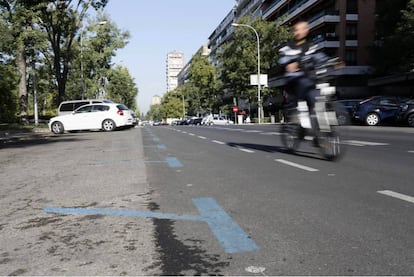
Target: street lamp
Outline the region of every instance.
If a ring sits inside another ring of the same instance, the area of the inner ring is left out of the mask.
[[[260,73],[260,40],[259,35],[255,28],[247,24],[243,24],[233,23],[231,25],[235,27],[245,27],[249,28],[254,31],[255,34],[257,39],[257,78],[258,90],[257,95],[258,93],[258,122],[260,125],[261,121],[261,92]]]

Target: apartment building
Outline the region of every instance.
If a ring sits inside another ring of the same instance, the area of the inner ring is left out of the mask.
[[[283,18],[282,24],[291,24],[299,19],[308,21],[310,28],[310,34],[309,38],[324,52],[330,56],[335,57],[339,57],[347,65],[337,73],[336,84],[339,97],[360,97],[368,94],[367,81],[372,71],[368,65],[369,53],[369,46],[373,43],[375,32],[375,1],[341,0],[264,0],[262,3],[262,19],[269,21],[275,21]],[[270,80],[270,86],[279,87],[282,83],[282,79],[277,77]]]
[[[173,51],[167,54],[166,68],[166,72],[167,92],[174,90],[178,85],[178,76],[180,72],[185,66],[185,64],[184,53],[177,51]]]

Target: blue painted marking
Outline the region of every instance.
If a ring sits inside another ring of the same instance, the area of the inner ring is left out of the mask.
[[[166,148],[167,147],[163,144],[159,144],[158,143],[157,148],[165,150]]]
[[[211,229],[218,240],[222,245],[227,253],[249,252],[258,250],[260,248],[249,237],[236,222],[234,222],[230,216],[220,207],[214,199],[210,198],[195,198],[193,201],[200,213]]]
[[[65,214],[82,215],[99,215],[122,216],[139,217],[160,219],[179,220],[204,221],[200,216],[186,215],[180,215],[164,213],[151,212],[145,211],[123,210],[102,209],[90,208],[62,208],[50,207],[43,210],[47,213]]]
[[[96,160],[96,164],[107,164],[124,163],[142,163],[142,160],[137,160],[133,159],[131,160],[116,160],[118,161],[112,160]]]
[[[166,159],[165,159],[169,166],[173,168],[179,168],[184,166],[182,164],[177,158],[173,157],[166,157]]]
[[[163,213],[143,211],[105,209],[87,208],[61,208],[51,207],[43,209],[47,213],[85,215],[99,215],[122,216],[126,216],[150,218],[174,220],[181,220],[201,222],[206,222],[219,242],[227,253],[249,252],[259,250],[259,248],[240,227],[217,203],[213,198],[197,198],[192,200],[199,211],[201,215],[180,215],[168,213]]]

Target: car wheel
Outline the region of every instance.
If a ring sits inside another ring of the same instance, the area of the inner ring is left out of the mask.
[[[371,113],[367,115],[365,121],[367,125],[371,126],[375,126],[379,124],[380,120],[379,115],[375,113]]]
[[[62,134],[64,131],[64,127],[62,123],[58,121],[52,123],[51,128],[52,132],[56,134]]]
[[[407,121],[409,125],[409,126],[414,127],[414,113],[410,113],[412,114],[408,115]]]
[[[105,119],[102,123],[102,129],[105,131],[113,131],[116,127],[115,122],[113,120],[109,119]]]

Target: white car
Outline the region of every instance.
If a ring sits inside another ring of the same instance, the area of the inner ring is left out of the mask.
[[[233,124],[235,123],[231,120],[225,119],[224,117],[218,116],[213,116],[212,118],[207,121],[207,125],[228,125]]]
[[[50,131],[56,134],[61,134],[65,131],[86,130],[93,130],[95,129],[107,131],[112,131],[117,128],[122,127],[133,127],[133,117],[130,109],[123,104],[109,103],[100,103],[98,104],[91,104],[82,106],[69,114],[58,116],[51,118],[48,125]]]

